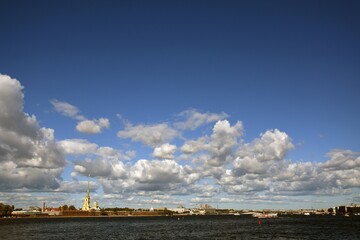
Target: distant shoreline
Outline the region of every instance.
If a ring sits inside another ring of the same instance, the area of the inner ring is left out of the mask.
[[[177,217],[181,215],[167,215],[169,216],[163,215],[128,215],[130,216],[122,215],[55,215],[57,216],[51,215],[33,215],[31,216],[26,216],[8,217],[0,218],[1,219],[26,219],[33,218],[31,219],[42,218],[127,218],[146,217],[171,217],[175,216]]]
[[[17,217],[6,217],[0,218],[0,220],[24,219],[63,219],[67,218],[71,219],[78,218],[148,218],[155,217],[153,218],[161,217],[178,218],[183,217],[181,218],[188,217],[214,217],[219,216],[217,217],[231,216],[241,218],[252,218],[257,219],[253,217],[254,216],[244,214],[242,215],[225,214],[217,215],[179,215],[173,214],[175,215],[93,215],[89,216],[81,215],[75,215],[69,216],[59,215],[55,216],[49,215],[25,216]],[[324,215],[314,214],[309,216],[298,214],[287,214],[285,215],[280,215],[280,218],[285,217],[299,217],[303,218],[316,217],[329,217],[340,218],[338,217],[345,218],[360,218],[360,216],[356,216],[354,215],[350,216],[338,215],[330,215],[328,214]]]

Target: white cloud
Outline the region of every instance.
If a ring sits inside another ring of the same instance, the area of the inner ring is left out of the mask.
[[[241,175],[247,172],[254,173],[262,173],[269,172],[272,166],[278,165],[272,161],[279,161],[283,160],[289,150],[291,150],[294,146],[291,141],[291,138],[284,132],[282,132],[277,129],[274,130],[267,131],[258,138],[252,142],[241,146],[237,154],[237,157],[234,162],[234,167],[236,172]]]
[[[75,171],[83,175],[91,174],[91,176],[98,178],[101,183],[104,190],[107,194],[112,193],[117,193],[140,194],[145,195],[149,192],[161,192],[166,190],[168,195],[177,194],[189,194],[193,189],[191,186],[198,180],[200,175],[194,172],[191,167],[179,165],[175,160],[150,160],[142,159],[137,161],[132,165],[128,164],[126,165],[121,162],[102,159],[93,160],[87,159],[83,161],[76,161],[75,164],[74,171]]]
[[[60,101],[56,99],[50,101],[56,111],[65,116],[73,118],[79,120],[85,120],[85,117],[81,115],[79,115],[79,111],[77,107],[66,102]]]
[[[188,141],[181,147],[181,151],[186,154],[192,154],[203,151],[203,154],[194,159],[195,161],[203,163],[207,166],[217,167],[225,164],[233,160],[233,153],[234,147],[236,147],[238,143],[238,138],[242,136],[243,128],[242,123],[238,121],[233,127],[227,120],[221,120],[214,125],[212,135],[209,137],[201,137],[195,141],[193,140]]]
[[[269,182],[259,179],[247,179],[243,178],[238,184],[230,185],[225,185],[223,186],[223,190],[228,193],[234,195],[254,193],[260,192],[269,189]]]
[[[84,120],[78,123],[76,127],[76,130],[80,132],[91,134],[96,134],[101,133],[104,128],[108,128],[110,127],[110,123],[108,119],[106,118],[101,118],[98,120]]]
[[[0,189],[6,189],[15,191],[20,188],[37,189],[53,189],[59,187],[60,176],[66,163],[61,151],[58,147],[54,139],[54,130],[46,128],[40,128],[35,116],[31,116],[23,112],[23,108],[24,96],[22,92],[23,87],[21,86],[20,82],[5,75],[0,75],[0,160],[1,164],[0,173]]]
[[[76,171],[73,173],[81,173],[83,175],[89,175],[87,172],[87,170],[84,166],[76,164],[74,167],[74,171]],[[74,176],[77,176],[77,174],[74,174]]]
[[[187,110],[180,115],[186,120],[174,124],[168,123],[148,125],[142,124],[134,126],[127,121],[124,130],[118,132],[118,137],[127,138],[154,147],[152,155],[157,160],[135,159],[136,153],[127,146],[125,151],[106,146],[100,146],[85,139],[66,139],[56,142],[54,134],[54,130],[40,127],[36,117],[23,112],[24,98],[21,83],[5,75],[0,75],[0,191],[49,191],[71,193],[83,192],[86,187],[86,182],[79,182],[77,177],[90,175],[95,179],[91,186],[94,191],[101,187],[107,195],[120,197],[129,203],[137,199],[138,203],[151,203],[151,197],[155,196],[157,202],[162,204],[180,202],[179,198],[193,196],[192,202],[241,202],[263,203],[267,201],[282,203],[289,201],[309,201],[303,196],[314,195],[319,197],[352,194],[353,190],[360,188],[360,153],[336,148],[327,154],[329,159],[324,162],[291,162],[286,159],[287,154],[294,146],[289,135],[277,129],[267,131],[251,142],[245,143],[243,137],[243,126],[240,121],[232,125],[226,120],[227,114],[200,113],[195,110]],[[52,100],[53,107],[62,114],[80,120],[76,130],[89,133],[98,133],[111,126],[109,120],[105,118],[89,120],[80,115],[76,107],[68,103]],[[180,130],[193,129],[212,122],[216,122],[211,132],[207,135],[188,140],[179,145],[170,144],[171,140],[182,135]],[[64,155],[75,158],[67,162],[74,166],[71,175],[74,181],[62,180],[62,176],[66,163]],[[175,161],[178,146],[187,162]],[[229,195],[237,196],[230,199]],[[177,130],[170,126],[177,126]]]
[[[153,161],[145,160],[138,160],[135,164],[131,172],[132,176],[137,182],[142,183],[154,183],[154,184],[158,183],[165,184],[173,182],[178,182],[182,181],[180,177],[181,169],[182,167],[173,160],[151,160]]]
[[[176,150],[176,146],[167,143],[155,148],[153,152],[153,157],[163,159],[172,159],[174,158],[174,154]]]
[[[47,169],[45,168],[23,167],[19,167],[13,162],[6,162],[2,164],[2,168],[0,168],[0,189],[8,191],[17,191],[27,189],[49,191],[47,190],[57,189],[59,186],[60,178],[63,168],[51,168]]]
[[[266,133],[261,134],[260,138],[256,139],[251,143],[244,146],[238,153],[240,157],[245,155],[246,156],[250,155],[255,157],[258,161],[262,162],[274,160],[282,160],[286,155],[288,151],[294,148],[291,138],[284,132],[282,132],[277,129],[271,130],[264,132]]]
[[[185,121],[174,123],[177,128],[185,130],[185,129],[189,129],[194,130],[204,124],[208,124],[209,123],[218,121],[226,118],[229,116],[225,113],[218,114],[214,113],[208,113],[210,112],[205,113],[202,113],[194,109],[191,109],[184,111],[178,115],[185,118]]]
[[[74,171],[79,173],[85,176],[90,175],[93,177],[99,177],[109,179],[113,179],[126,178],[128,174],[128,170],[126,165],[122,162],[121,161],[102,158],[98,158],[96,159],[86,159],[82,161],[75,161]]]
[[[350,150],[348,150],[334,149],[327,154],[330,159],[330,160],[323,164],[322,167],[324,168],[343,169],[360,168],[360,153],[354,152]]]
[[[192,188],[188,190],[192,190],[191,191],[190,193],[196,195],[194,196],[204,198],[213,197],[220,193],[220,190],[215,186],[211,184],[203,183],[205,184],[199,184],[192,186]]]
[[[331,158],[324,163],[304,162],[292,163],[284,159],[280,161],[276,158],[262,162],[252,158],[249,162],[253,163],[240,168],[228,169],[225,174],[221,176],[218,183],[221,185],[224,191],[230,194],[252,194],[260,192],[264,192],[270,196],[304,196],[308,195],[323,196],[329,195],[334,196],[341,194],[343,195],[352,193],[352,189],[360,187],[360,168],[358,165],[358,153],[347,150],[334,150],[328,153]],[[236,158],[235,162],[240,160]]]
[[[96,143],[92,143],[85,139],[66,139],[58,142],[58,145],[64,154],[69,155],[87,155],[88,158],[90,154],[91,155],[97,157],[116,160],[130,160],[136,156],[136,151],[128,151],[124,154],[121,150],[109,147],[103,146],[105,147],[99,147]]]
[[[181,147],[181,151],[185,154],[193,154],[206,149],[206,145],[209,140],[209,138],[205,136],[203,137],[201,137],[196,140],[190,140],[184,143],[185,144]]]
[[[65,154],[76,155],[95,154],[97,150],[98,146],[98,145],[94,143],[90,143],[90,142],[84,139],[64,139],[66,140],[59,141],[58,144],[61,148]]]
[[[179,135],[179,132],[169,126],[165,122],[160,124],[152,125],[142,125],[142,124],[135,126],[130,125],[126,125],[125,129],[117,133],[118,137],[125,138],[129,138],[133,141],[137,141],[142,143],[146,145],[155,147],[170,141]]]
[[[109,119],[105,118],[103,118],[91,120],[86,119],[85,117],[79,114],[79,111],[77,107],[66,102],[63,102],[55,99],[51,101],[50,101],[56,111],[65,116],[70,117],[79,121],[77,125],[76,126],[76,130],[83,133],[94,134],[96,134],[101,133],[104,128],[108,128],[110,127],[110,123]]]
[[[217,121],[213,129],[213,132],[211,136],[211,141],[208,146],[208,150],[210,154],[210,158],[207,160],[207,164],[213,166],[219,166],[225,164],[233,159],[232,153],[233,155],[233,149],[238,143],[238,137],[242,136],[243,128],[242,123],[238,121],[234,126],[230,126],[230,124],[227,120]]]

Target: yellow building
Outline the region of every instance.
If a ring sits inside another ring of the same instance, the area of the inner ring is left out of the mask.
[[[95,201],[93,205],[93,208],[91,210],[99,211],[100,209],[98,202],[99,201]]]
[[[90,204],[90,188],[89,183],[89,179],[88,177],[88,182],[87,191],[86,195],[84,199],[84,202],[82,210],[85,211],[89,211],[91,209]]]

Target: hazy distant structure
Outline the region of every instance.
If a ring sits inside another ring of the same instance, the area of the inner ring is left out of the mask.
[[[95,201],[93,207],[93,208],[90,209],[92,210],[99,211],[100,209],[98,202],[99,201]]]
[[[84,202],[82,210],[85,211],[89,211],[90,209],[90,191],[89,176],[88,178],[88,182],[87,191],[86,195],[84,199]]]

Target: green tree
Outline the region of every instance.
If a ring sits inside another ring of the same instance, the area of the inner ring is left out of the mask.
[[[68,204],[67,206],[66,204],[62,206],[59,208],[63,211],[64,211],[68,210],[69,206],[68,208]]]
[[[77,210],[75,206],[74,205],[70,205],[68,208],[68,210]]]
[[[7,205],[2,203],[0,203],[0,217],[6,217],[11,216],[12,211],[14,210],[14,206]]]

